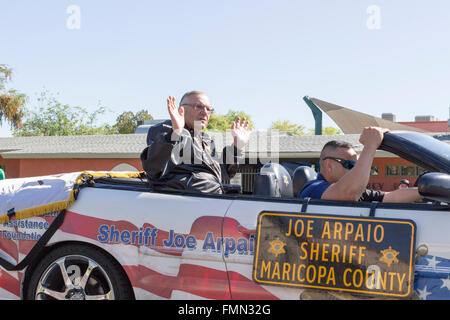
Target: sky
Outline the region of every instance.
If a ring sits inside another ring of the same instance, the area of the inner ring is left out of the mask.
[[[166,99],[170,94],[179,100],[185,91],[200,90],[207,93],[217,113],[224,114],[231,110],[242,110],[249,114],[257,129],[266,131],[275,120],[286,120],[314,129],[314,117],[302,98],[306,95],[379,117],[384,113],[394,113],[398,121],[414,121],[415,115],[433,115],[439,120],[448,120],[450,104],[450,18],[450,0],[390,0],[320,0],[316,1],[284,0],[171,0],[159,1],[67,0],[14,1],[0,0],[0,63],[13,68],[13,79],[6,86],[28,95],[27,108],[37,110],[36,98],[46,90],[62,103],[85,108],[91,112],[101,105],[109,110],[99,118],[99,124],[114,124],[118,115],[125,111],[135,112],[146,108],[155,119],[168,119]],[[0,128],[0,137],[11,136],[9,125],[4,121]],[[325,113],[324,126],[337,126]]]

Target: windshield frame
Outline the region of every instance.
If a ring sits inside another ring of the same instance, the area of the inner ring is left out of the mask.
[[[418,165],[429,171],[438,172],[450,173],[450,145],[436,138],[431,135],[414,132],[401,131],[386,133],[379,149],[390,152]],[[448,150],[448,158],[435,151],[438,148],[435,146],[442,147],[442,150]]]

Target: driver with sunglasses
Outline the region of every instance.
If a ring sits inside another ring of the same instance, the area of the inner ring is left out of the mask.
[[[359,141],[364,146],[362,151],[359,155],[352,145],[346,142],[333,140],[325,144],[321,152],[320,159],[320,172],[315,180],[309,181],[305,185],[297,197],[303,198],[307,198],[331,200],[358,201],[399,202],[407,203],[416,201],[421,199],[419,194],[417,188],[410,188],[400,189],[390,192],[384,192],[380,190],[374,190],[366,189],[369,180],[372,163],[376,151],[383,139],[384,135],[388,130],[383,128],[373,127],[365,127],[361,135]]]

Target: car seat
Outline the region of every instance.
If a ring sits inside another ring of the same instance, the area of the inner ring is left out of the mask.
[[[293,191],[294,197],[297,197],[300,192],[305,184],[310,181],[316,179],[317,175],[317,174],[311,167],[305,166],[300,166],[295,169],[293,176]]]
[[[291,177],[286,169],[281,165],[277,163],[266,163],[261,169],[259,174],[255,177],[254,184],[254,189],[253,194],[257,195],[273,197],[283,197],[281,198],[293,197],[292,181]]]

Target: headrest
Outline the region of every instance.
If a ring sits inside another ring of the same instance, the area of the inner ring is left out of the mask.
[[[316,179],[317,175],[317,174],[311,167],[305,166],[300,166],[295,169],[293,176],[293,192],[295,197],[297,197],[300,192],[305,184],[309,181]]]
[[[266,163],[261,169],[259,174],[255,177],[254,186],[254,195],[264,195],[274,197],[293,197],[292,181],[291,177],[286,169],[281,165],[277,163]]]

